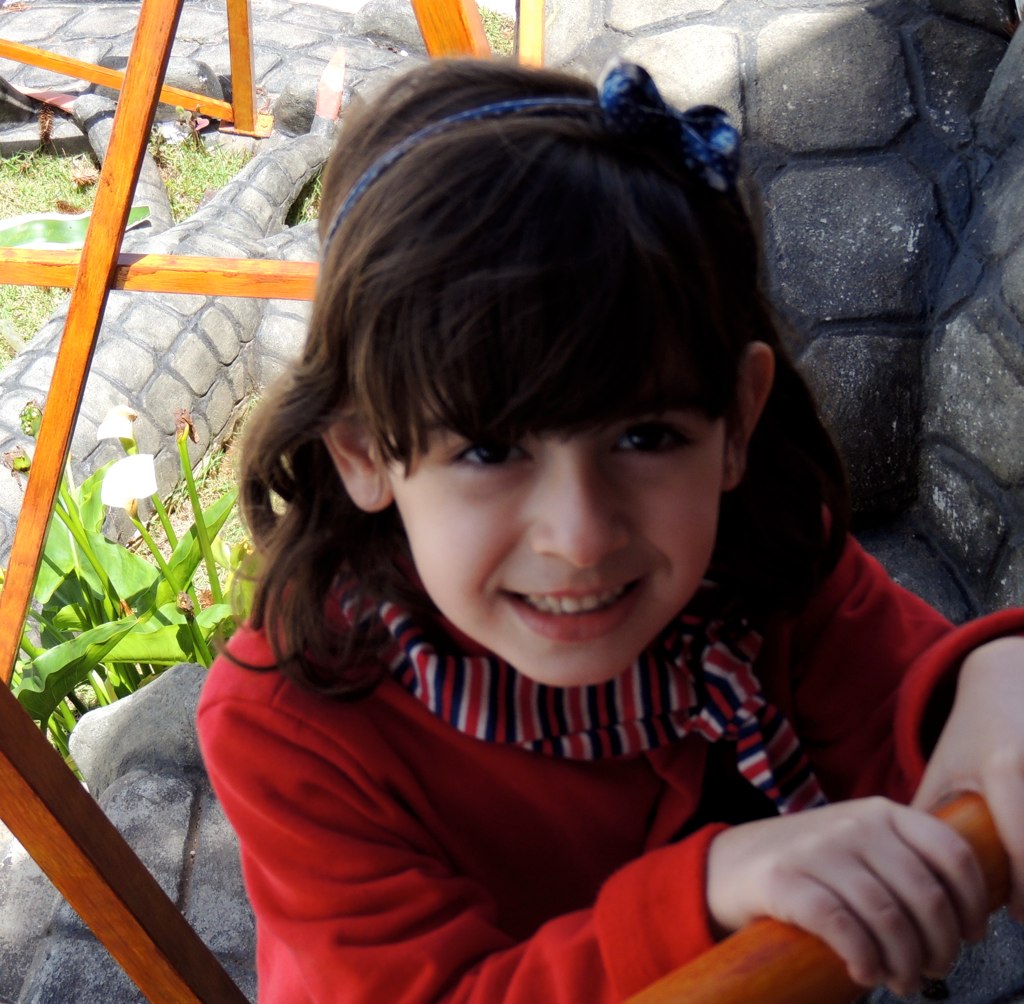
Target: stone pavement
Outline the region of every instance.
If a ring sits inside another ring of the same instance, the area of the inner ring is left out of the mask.
[[[1019,195],[1024,169],[1024,31],[1007,48],[1003,0],[876,0],[868,6],[840,0],[549,0],[549,60],[593,75],[613,52],[646,64],[669,96],[681,104],[712,100],[735,113],[746,135],[748,197],[766,232],[769,289],[793,328],[793,343],[845,450],[860,514],[875,525],[865,536],[896,574],[955,618],[1001,603],[1024,602],[1024,333],[1024,222]],[[92,792],[246,993],[254,997],[252,920],[241,885],[235,842],[203,775],[191,719],[203,671],[186,665],[170,671],[130,700],[86,717],[74,736],[74,753]],[[164,213],[146,235],[132,237],[132,248],[193,253],[309,258],[316,254],[311,227],[287,227],[284,212],[327,153],[330,127],[312,120],[312,89],[336,46],[345,45],[352,92],[414,59],[418,41],[406,6],[373,0],[354,14],[340,1],[252,0],[255,61],[262,101],[274,111],[278,129],[243,175],[191,220],[174,228]],[[74,451],[80,465],[103,462],[93,429],[108,404],[132,401],[140,410],[139,438],[159,455],[172,408],[192,403],[204,448],[228,431],[234,412],[293,352],[307,316],[304,304],[112,293]],[[0,1004],[113,1004],[141,999],[136,991],[13,840],[0,839]],[[138,3],[10,0],[0,8],[0,36],[96,61],[126,56]],[[998,916],[988,941],[964,954],[950,979],[950,999],[966,1004],[1024,1002],[1024,931]],[[175,46],[175,72],[196,72],[215,89],[229,87],[224,9],[212,0],[187,0]],[[0,402],[0,451],[18,438],[16,415],[25,398],[44,394],[61,323],[59,315],[4,376]],[[78,120],[57,125],[57,141],[71,149],[104,148],[111,108],[95,95],[75,107]],[[0,564],[19,503],[16,481],[0,477]],[[0,77],[26,88],[56,86],[50,74],[0,60]],[[33,130],[15,118],[0,127],[0,152],[34,145]],[[149,177],[146,199],[160,207],[160,185]],[[171,478],[175,460],[165,450],[160,471]]]

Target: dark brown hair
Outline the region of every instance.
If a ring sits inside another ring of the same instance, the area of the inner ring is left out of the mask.
[[[340,483],[320,436],[343,407],[357,412],[387,459],[408,464],[423,446],[427,428],[439,422],[473,441],[513,442],[527,432],[566,431],[668,407],[697,406],[713,417],[728,416],[735,404],[738,365],[749,342],[762,339],[776,350],[777,378],[752,444],[742,486],[724,496],[713,570],[738,609],[758,618],[798,608],[834,564],[847,527],[846,490],[839,461],[803,382],[785,352],[757,285],[757,252],[751,227],[736,198],[711,191],[663,149],[608,134],[595,101],[594,110],[464,121],[418,143],[370,184],[351,207],[324,255],[306,347],[251,420],[243,454],[242,505],[258,551],[252,623],[267,630],[282,669],[308,684],[338,693],[358,694],[373,686],[380,671],[348,632],[344,638],[325,616],[326,601],[341,571],[354,576],[366,596],[430,605],[408,585],[408,547],[393,507],[375,515],[357,509]],[[508,99],[549,95],[595,98],[593,85],[560,73],[462,60],[430,62],[391,83],[373,102],[349,111],[323,183],[321,236],[358,178],[380,155],[423,126],[461,110]]]

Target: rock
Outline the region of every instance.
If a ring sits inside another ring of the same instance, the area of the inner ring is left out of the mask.
[[[916,495],[920,412],[921,408],[920,339],[911,337],[899,338],[861,332],[820,336],[800,358],[799,365],[821,405],[823,419],[837,442],[847,467],[855,512],[863,516],[896,515],[907,507]]]
[[[778,144],[795,153],[841,148],[878,148],[891,140],[914,115],[898,31],[866,11],[852,11],[847,6],[836,12],[792,13],[781,15],[760,32],[756,41],[759,70],[754,82],[754,119],[759,142]]]
[[[317,79],[306,76],[294,76],[289,78],[273,105],[273,112],[275,129],[287,135],[294,136],[303,135],[310,132],[315,115]]]
[[[0,124],[7,124],[17,122],[30,122],[38,118],[45,105],[28,98],[15,89],[4,80],[0,78]]]
[[[71,753],[94,797],[100,797],[115,780],[131,770],[185,772],[200,772],[202,768],[194,722],[195,709],[205,673],[202,667],[192,664],[183,664],[168,670],[134,694],[111,705],[91,711],[82,718],[71,737]]]
[[[356,14],[353,21],[353,31],[385,42],[409,53],[426,55],[426,49],[419,26],[411,5],[403,0],[370,0]]]

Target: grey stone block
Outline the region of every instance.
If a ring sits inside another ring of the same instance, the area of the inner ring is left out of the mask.
[[[301,135],[309,132],[314,118],[318,78],[291,74],[282,87],[273,107],[275,127],[288,135]]]
[[[242,343],[239,333],[240,325],[228,309],[214,302],[197,320],[194,326],[210,344],[216,353],[219,362],[223,365],[229,364],[236,359]]]
[[[927,364],[925,392],[929,404],[925,416],[925,431],[929,437],[953,444],[964,455],[973,457],[1006,486],[1024,481],[1024,452],[1018,443],[1007,443],[1007,430],[1024,430],[1024,347],[1011,343],[1004,335],[1001,317],[982,302],[963,310],[945,327],[932,350]]]
[[[778,17],[762,30],[757,39],[757,75],[754,81],[756,136],[760,142],[777,144],[797,152],[876,147],[890,141],[914,115],[899,40],[895,30],[867,11],[855,11],[846,6],[835,12],[792,13]]]
[[[210,792],[201,802],[193,852],[193,860],[187,900],[184,910],[186,918],[204,941],[216,954],[249,961],[254,965],[255,921],[244,887],[239,856],[238,840],[219,803]]]
[[[1005,546],[1000,566],[992,576],[989,594],[989,599],[992,609],[999,609],[1017,606],[1024,606],[1024,540],[1019,539]]]
[[[0,909],[0,1001],[14,1001],[30,969],[38,942],[48,931],[59,895],[44,873],[4,826],[0,823],[0,904],[17,904],[17,909]]]
[[[100,943],[89,936],[58,936],[45,939],[37,956],[35,968],[24,988],[17,1004],[114,1004],[145,1004],[146,998]]]
[[[0,77],[0,124],[35,122],[38,117],[38,106],[15,89]]]
[[[910,519],[900,518],[872,528],[858,530],[856,536],[865,549],[881,563],[896,583],[923,599],[954,623],[961,623],[977,613],[977,606],[966,591],[948,560],[936,552],[925,536]]]
[[[723,6],[726,0],[655,0],[611,0],[607,20],[607,26],[616,31],[629,32],[672,19],[688,17],[715,12]]]
[[[92,372],[102,373],[123,387],[125,395],[130,398],[134,389],[145,384],[152,372],[155,365],[155,356],[150,349],[132,340],[124,334],[110,333],[97,348],[94,354]]]
[[[839,334],[818,338],[800,358],[800,366],[812,387],[827,425],[838,444],[848,470],[855,511],[862,514],[894,514],[902,511],[915,496],[921,408],[920,343],[916,338],[897,338],[868,334]]]
[[[33,10],[31,18],[6,18],[4,26],[4,40],[30,44],[44,43],[62,35],[67,19],[67,12],[58,7],[52,8],[43,7]],[[7,80],[15,80],[26,67],[22,64],[4,59],[0,65],[0,71]]]
[[[64,41],[75,39],[94,37],[110,37],[122,35],[130,39],[138,26],[138,10],[130,7],[125,8],[103,4],[83,8],[83,12],[79,16],[64,24],[61,36]],[[127,59],[128,48],[125,48],[123,58]]]
[[[166,671],[155,680],[132,695],[107,707],[95,709],[84,716],[72,734],[71,744],[72,754],[94,796],[102,794],[118,777],[135,770],[185,774],[202,770],[194,722],[195,709],[205,673],[203,667],[184,663]]]
[[[973,250],[990,258],[1003,258],[1024,242],[1024,204],[1019,196],[1024,187],[1024,158],[1006,157],[986,178],[978,200],[977,210],[967,233]]]
[[[987,591],[989,578],[1007,534],[1008,526],[998,501],[998,491],[975,470],[965,471],[953,453],[940,447],[927,448],[924,455],[921,491],[933,519],[936,537],[943,548],[966,573],[981,594]]]
[[[1009,26],[1009,17],[1007,7],[998,0],[929,0],[928,7],[938,13],[959,20],[966,20],[997,34],[1005,34]]]
[[[1016,30],[1004,57],[995,71],[976,118],[978,142],[993,154],[1004,151],[1024,135],[1024,107],[1018,98],[1024,88],[1024,32]]]
[[[176,38],[202,38],[226,36],[228,28],[226,13],[223,9],[212,11],[205,10],[198,6],[189,4],[183,6],[176,33]]]
[[[973,116],[980,106],[993,73],[1006,48],[1006,42],[985,31],[942,19],[926,20],[914,33],[914,47],[920,59],[926,113],[940,135],[948,145],[956,148],[973,140]]]
[[[740,85],[738,38],[734,31],[725,28],[702,25],[692,25],[629,41],[621,51],[625,59],[647,66],[657,67],[656,82],[666,100],[680,108],[709,103],[723,107],[737,123],[742,119]]]
[[[192,294],[174,294],[176,295],[163,297],[159,305],[182,316],[192,316],[198,313],[209,301],[210,297]],[[166,345],[173,344],[173,337]],[[175,331],[175,336],[180,329],[180,325]]]
[[[234,393],[229,378],[221,378],[211,389],[204,403],[204,410],[210,430],[211,439],[215,441],[220,440],[230,429],[236,411],[242,399],[241,395]]]
[[[353,31],[357,34],[381,38],[408,52],[426,55],[426,49],[418,24],[410,4],[397,0],[370,0],[355,15],[353,21]]]
[[[856,320],[880,315],[910,320],[924,317],[930,284],[929,267],[939,269],[949,258],[949,248],[935,226],[936,210],[932,188],[901,159],[886,157],[860,162],[789,166],[766,190],[765,201],[774,211],[769,223],[766,254],[776,299],[808,317],[829,320]]]
[[[191,330],[187,330],[179,339],[173,350],[171,362],[174,370],[188,386],[194,397],[201,397],[206,394],[217,378],[220,367],[216,357],[208,344]]]
[[[1018,322],[1024,325],[1024,247],[1019,247],[1007,262],[1004,268],[1001,289],[1003,298],[1013,312]]]
[[[176,298],[169,297],[162,300],[154,296],[136,294],[122,320],[123,327],[133,338],[149,346],[154,353],[161,354],[169,350],[182,330],[180,317],[167,309],[167,304],[174,303]],[[205,298],[196,298],[199,303],[205,302]]]

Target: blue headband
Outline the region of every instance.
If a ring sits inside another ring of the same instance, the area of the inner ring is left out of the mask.
[[[463,122],[502,118],[514,114],[542,115],[567,111],[592,111],[598,107],[610,134],[653,140],[679,159],[689,171],[717,192],[734,193],[738,173],[739,137],[724,111],[714,106],[702,105],[681,112],[665,102],[647,71],[638,65],[616,61],[605,71],[598,85],[598,102],[572,96],[513,99],[471,108],[440,119],[411,134],[375,160],[358,179],[334,215],[323,241],[324,256],[343,221],[355,203],[380,176],[420,143]]]

